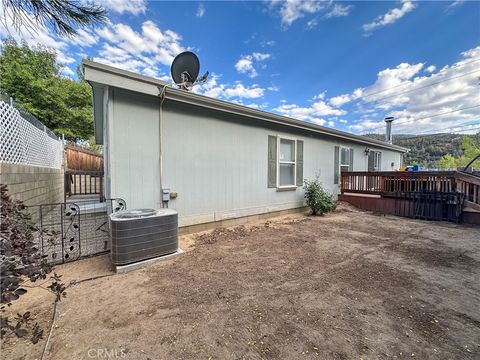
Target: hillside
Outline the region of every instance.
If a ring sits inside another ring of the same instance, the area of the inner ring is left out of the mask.
[[[405,155],[404,164],[409,165],[417,163],[425,167],[435,167],[435,164],[443,155],[450,154],[457,157],[463,154],[463,151],[461,147],[463,137],[466,136],[479,139],[480,135],[446,134],[434,134],[430,135],[423,135],[419,136],[411,135],[394,135],[393,140],[393,144],[411,149],[410,152]],[[368,134],[364,136],[383,141],[384,139],[384,134]]]

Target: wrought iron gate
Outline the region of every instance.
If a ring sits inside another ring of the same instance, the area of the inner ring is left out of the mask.
[[[80,258],[108,252],[110,240],[108,216],[113,212],[126,209],[126,202],[122,199],[108,199],[103,202],[89,200],[41,205],[29,206],[28,208],[37,228],[35,235],[38,247],[48,262],[57,264],[76,260]]]

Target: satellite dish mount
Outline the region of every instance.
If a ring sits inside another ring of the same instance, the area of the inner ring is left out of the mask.
[[[171,74],[172,78],[175,83],[179,88],[184,90],[191,91],[194,85],[198,83],[205,82],[209,74],[208,71],[202,76],[197,79],[199,73],[200,67],[200,63],[198,58],[193,52],[187,51],[183,52],[176,56],[172,63],[171,68]]]

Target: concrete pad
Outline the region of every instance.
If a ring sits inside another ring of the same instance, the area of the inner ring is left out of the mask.
[[[178,248],[178,250],[174,253],[146,260],[125,265],[117,266],[115,266],[115,272],[118,273],[123,273],[135,270],[154,264],[164,261],[170,260],[175,257],[185,252],[182,249]]]

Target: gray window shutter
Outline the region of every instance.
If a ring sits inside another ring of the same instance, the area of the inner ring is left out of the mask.
[[[296,145],[297,149],[296,160],[296,185],[298,186],[302,186],[303,184],[303,157],[304,151],[303,141],[299,140],[297,140]]]
[[[381,156],[382,158],[382,154],[383,153],[379,152],[378,157],[378,167],[377,171],[382,171],[382,161]]]
[[[268,135],[268,188],[275,188],[277,185],[277,137]]]
[[[339,146],[335,146],[334,151],[334,184],[339,184]]]
[[[350,148],[350,152],[349,150],[350,155],[349,170],[349,171],[353,171],[353,166],[354,156],[354,152],[353,148]]]

